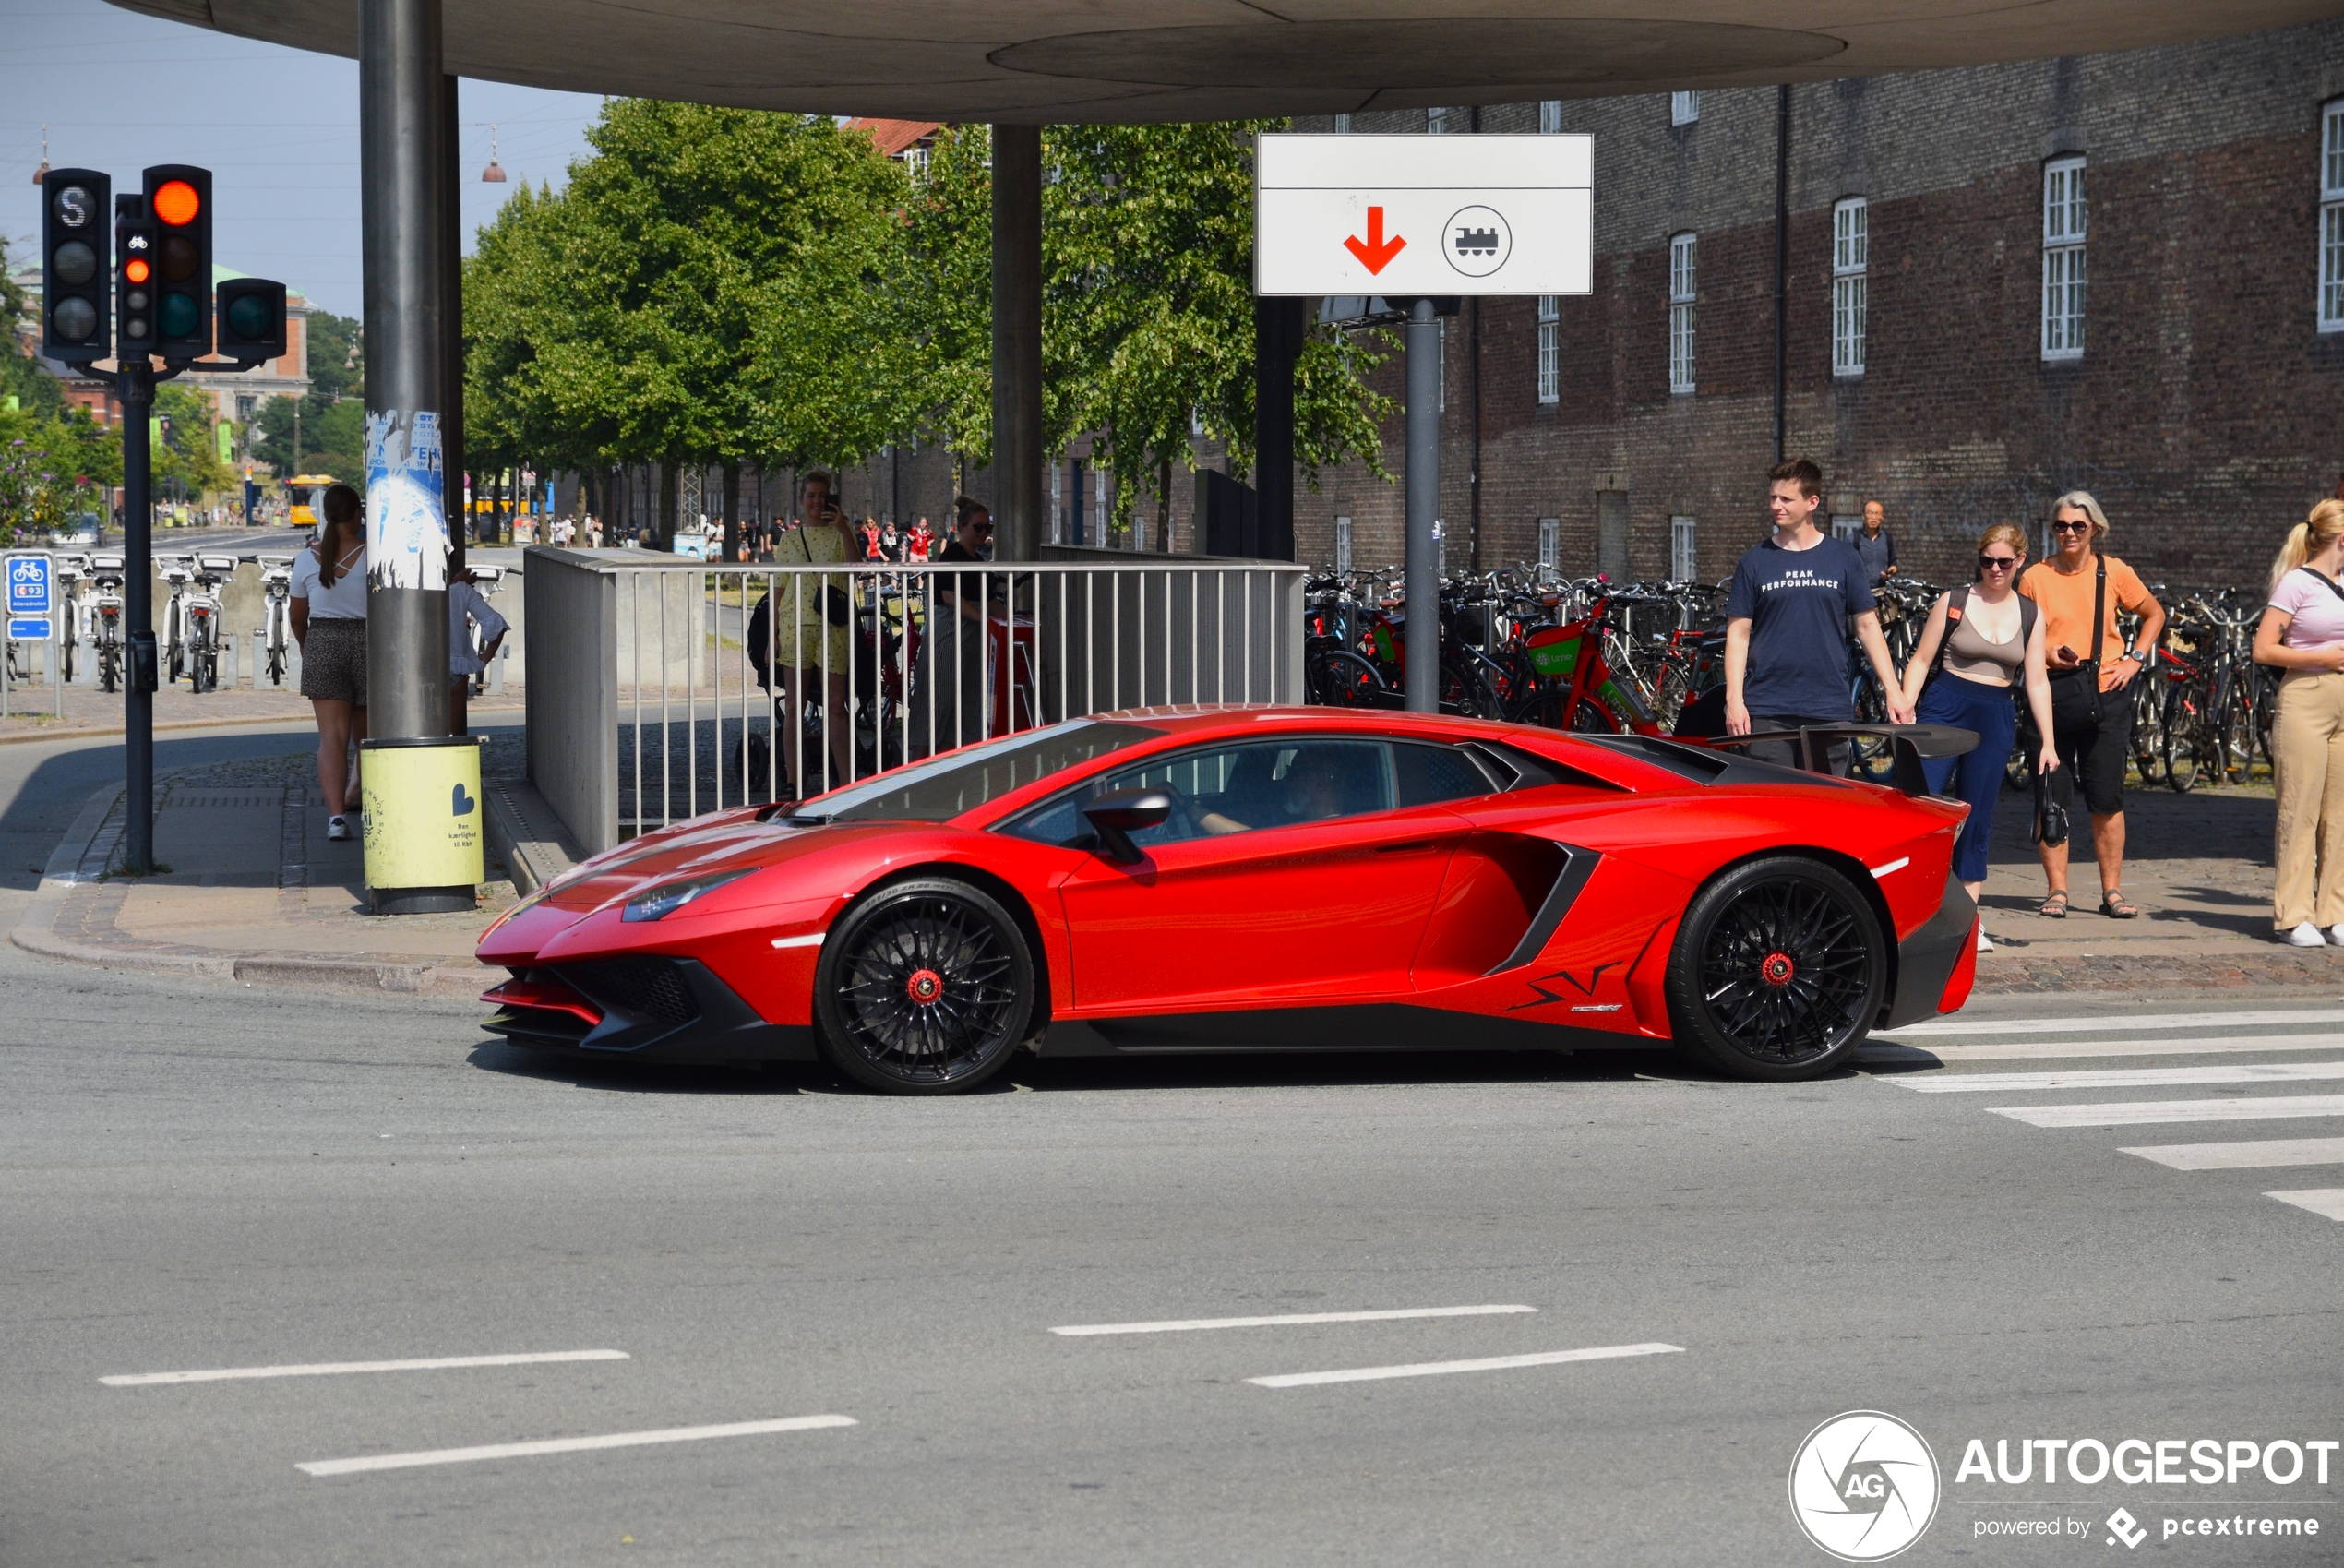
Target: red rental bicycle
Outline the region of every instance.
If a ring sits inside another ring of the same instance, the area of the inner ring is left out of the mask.
[[[1532,630],[1523,638],[1533,676],[1527,690],[1507,712],[1510,721],[1585,733],[1632,733],[1657,736],[1666,733],[1632,685],[1611,668],[1605,652],[1605,634],[1610,628],[1611,595],[1596,598],[1584,619]]]

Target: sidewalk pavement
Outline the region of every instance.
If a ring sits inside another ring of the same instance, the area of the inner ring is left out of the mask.
[[[124,696],[82,685],[65,688],[63,718],[54,715],[55,689],[45,685],[14,686],[7,694],[7,715],[0,718],[0,744],[122,734],[124,727]],[[157,732],[264,723],[275,720],[313,722],[312,705],[293,686],[226,688],[197,695],[183,681],[157,691],[154,703],[154,726]],[[474,699],[468,713],[488,719],[520,713],[523,705],[520,685],[513,682],[503,694]]]
[[[358,844],[329,844],[308,745],[266,759],[183,770],[158,780],[157,856],[171,871],[144,880],[105,876],[120,853],[120,788],[99,791],[57,851],[14,941],[33,952],[83,963],[200,973],[221,977],[456,994],[494,979],[470,957],[478,935],[503,907],[569,865],[578,848],[521,775],[520,736],[494,735],[483,757],[491,879],[472,914],[385,918],[367,914]],[[1998,951],[1979,959],[1978,996],[2072,993],[2166,997],[2214,989],[2288,995],[2344,995],[2344,949],[2291,950],[2272,940],[2269,901],[2273,801],[2267,784],[2198,790],[2187,796],[2144,789],[2127,796],[2131,844],[2124,890],[2145,913],[2126,922],[2097,914],[2098,873],[2079,844],[2071,880],[2078,904],[2064,921],[2033,914],[2045,886],[2029,841],[2026,797],[2001,796],[1983,911]]]

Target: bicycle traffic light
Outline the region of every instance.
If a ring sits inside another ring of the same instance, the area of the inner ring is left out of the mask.
[[[111,355],[111,238],[106,221],[112,202],[111,177],[103,173],[80,169],[52,170],[42,188],[42,355],[63,362],[87,364]]]
[[[188,165],[158,165],[144,170],[146,216],[155,234],[158,289],[154,316],[155,351],[169,360],[195,359],[210,353],[212,347],[212,249],[209,171]]]
[[[143,197],[125,194],[116,200],[115,245],[117,258],[116,305],[119,359],[142,363],[156,351],[155,305],[157,287],[158,235],[145,216]]]
[[[217,352],[221,356],[252,364],[284,356],[289,353],[287,320],[287,285],[272,281],[248,278],[224,281],[215,290],[217,315]]]

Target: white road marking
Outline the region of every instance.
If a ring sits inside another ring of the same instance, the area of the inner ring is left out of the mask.
[[[2188,1067],[1963,1074],[1926,1077],[1898,1076],[1887,1080],[1916,1093],[1931,1094],[2201,1084],[2261,1082],[2290,1082],[2344,1079],[2344,1060],[2316,1063],[2285,1062]]]
[[[1877,880],[1910,864],[1910,856],[1899,858],[1881,866],[1869,868],[1871,873]]]
[[[1901,1052],[1926,1051],[1944,1063],[2003,1059],[2068,1059],[2334,1049],[2342,1042],[2329,1031],[2310,1034],[2183,1037],[2176,1039],[2119,1039],[2083,1041],[2032,1040],[1976,1044],[1924,1044],[1904,1046],[1892,1039],[1873,1039],[1857,1053],[1859,1063],[1907,1060],[1909,1057],[1867,1056],[1870,1046],[1879,1046]]]
[[[190,1383],[217,1381],[277,1378],[628,1359],[628,1353],[614,1349],[586,1350],[336,1363],[299,1364],[101,1376],[102,1384],[122,1387]]]
[[[1371,1368],[1364,1368],[1250,1378],[1247,1382],[1269,1388],[1286,1388],[1345,1382],[1473,1372],[1682,1352],[1682,1347],[1656,1342],[1522,1355]]]
[[[2113,1032],[2125,1030],[2194,1027],[2234,1027],[2284,1023],[2344,1023],[2344,1009],[2309,1009],[2302,1010],[2027,1019],[1932,1022],[1901,1027],[1892,1032],[1895,1035],[1962,1035]]]
[[[824,942],[826,932],[815,932],[793,937],[778,938],[771,940],[771,948],[777,950],[819,947]]]
[[[2344,1095],[2305,1095],[2225,1099],[2145,1101],[2042,1107],[1992,1107],[1993,1113],[2043,1128],[2080,1127],[2344,1116]]]
[[[2271,1140],[2130,1147],[2119,1150],[2179,1170],[2239,1169],[2315,1165],[2344,1164],[2344,1138]]]
[[[2340,1222],[2344,1222],[2344,1189],[2272,1191],[2264,1195]]]
[[[1254,1316],[1059,1326],[1048,1330],[1057,1335],[1074,1336],[1160,1333],[1240,1328],[1528,1313],[1537,1311],[1527,1305],[1478,1305],[1473,1306]]]
[[[795,1431],[857,1425],[855,1419],[839,1414],[806,1417],[478,1446],[300,1463],[294,1467],[315,1478],[393,1469]]]

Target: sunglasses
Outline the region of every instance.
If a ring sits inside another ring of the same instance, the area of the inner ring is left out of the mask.
[[[979,524],[970,524],[967,531],[980,536],[991,536],[995,531],[995,526],[991,521]]]
[[[1977,559],[1981,569],[2003,571],[2015,569],[2019,563],[2017,557],[1980,555]]]
[[[2061,533],[2080,533],[2088,532],[2092,526],[2088,521],[2056,521],[2051,525],[2052,532]]]

